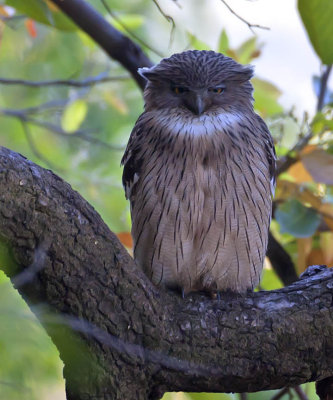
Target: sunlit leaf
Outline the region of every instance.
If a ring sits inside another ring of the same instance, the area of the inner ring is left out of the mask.
[[[298,0],[298,8],[302,19],[313,47],[323,63],[328,65],[333,63],[333,53],[332,49],[333,45],[333,0]]]
[[[307,170],[311,175],[316,182],[328,184],[333,186],[333,155],[328,153],[322,149],[318,148],[313,151],[309,153],[300,156],[304,165]]]
[[[252,61],[252,59],[256,56],[258,56],[257,41],[257,37],[253,36],[242,44],[236,51],[238,56],[238,61],[242,64],[247,64]]]
[[[190,42],[191,47],[198,50],[209,50],[211,49],[210,46],[205,43],[192,34],[193,33],[187,32],[188,37]]]
[[[129,112],[128,108],[126,104],[121,97],[116,94],[116,93],[108,91],[109,92],[104,92],[104,100],[121,114],[123,115],[127,115]]]
[[[313,182],[312,176],[309,173],[306,169],[301,161],[298,161],[289,168],[288,171],[289,175],[293,177],[295,182],[299,183],[312,182]]]
[[[48,3],[43,0],[5,0],[5,4],[6,4],[16,9],[19,13],[23,13],[32,19],[38,22],[57,28],[61,30],[72,31],[78,29],[76,25],[62,12],[57,9],[52,8],[48,7]]]
[[[142,26],[145,20],[143,16],[138,14],[126,14],[122,15],[118,15],[117,17],[118,21],[113,18],[107,15],[107,19],[110,20],[116,29],[120,30],[118,31],[126,32],[126,28],[132,30],[134,30]]]
[[[283,127],[283,135],[281,140],[280,143],[281,146],[291,149],[297,143],[299,136],[300,130],[299,126],[296,121],[292,118],[287,116],[284,120]]]
[[[219,38],[217,51],[225,54],[229,48],[229,40],[226,31],[223,29],[221,33]]]
[[[309,266],[308,261],[308,255],[310,254],[312,247],[313,238],[311,237],[307,237],[305,238],[298,238],[297,241],[297,270],[298,274],[300,274],[305,271],[308,266]]]
[[[288,232],[294,236],[299,238],[312,236],[316,231],[319,225],[320,221],[320,217],[316,211],[310,208],[306,207],[296,199],[291,199],[278,206],[275,213],[275,217],[281,228],[281,232]]]
[[[80,126],[84,120],[86,116],[88,109],[87,104],[83,99],[79,99],[72,102],[66,107],[62,116],[61,125],[64,130],[70,133],[76,131]]]
[[[320,234],[320,247],[322,251],[323,255],[323,260],[325,265],[332,266],[333,262],[333,232],[324,232]]]
[[[259,111],[263,116],[269,116],[277,113],[282,112],[283,108],[277,101],[281,94],[280,90],[272,83],[262,79],[257,78],[253,78],[251,81],[253,85],[254,89],[254,97],[255,101],[254,105],[255,109]]]

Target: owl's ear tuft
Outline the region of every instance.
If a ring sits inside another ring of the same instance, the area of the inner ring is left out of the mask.
[[[234,72],[233,76],[229,79],[241,83],[245,82],[249,80],[253,77],[254,73],[254,67],[249,65],[245,65],[247,66],[242,66],[241,68]]]
[[[148,81],[153,81],[158,79],[158,75],[156,71],[154,71],[155,67],[155,66],[153,67],[147,67],[139,68],[138,71],[139,75],[140,75],[145,79]]]

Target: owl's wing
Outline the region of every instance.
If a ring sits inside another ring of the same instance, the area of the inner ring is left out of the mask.
[[[276,182],[276,154],[273,139],[270,133],[266,124],[261,117],[257,115],[257,119],[259,123],[263,137],[264,146],[269,166],[270,179],[271,187],[271,193],[274,197]]]
[[[144,128],[143,119],[143,113],[137,121],[131,133],[130,138],[128,143],[124,154],[120,164],[124,166],[122,178],[123,187],[124,185],[126,199],[132,200],[135,193],[135,186],[139,178],[143,161],[140,157],[141,150],[141,146],[139,138],[142,133]]]

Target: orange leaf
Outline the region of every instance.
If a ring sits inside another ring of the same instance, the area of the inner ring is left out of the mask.
[[[48,0],[44,0],[50,10],[54,12],[59,12],[59,9],[52,1]]]
[[[132,248],[133,246],[133,240],[131,235],[130,232],[119,232],[121,233],[117,233],[118,238],[123,245],[128,248]]]
[[[326,232],[320,234],[320,247],[322,251],[324,260],[324,264],[329,266],[333,264],[333,232]]]
[[[309,254],[307,258],[307,262],[308,266],[315,265],[325,265],[325,258],[322,250],[317,248],[313,248]]]
[[[5,7],[7,7],[2,5],[0,7],[0,15],[4,16],[5,17],[9,17],[9,15]]]
[[[29,34],[32,38],[36,38],[37,36],[36,24],[34,20],[30,19],[26,19],[25,21],[25,25],[27,30]]]
[[[294,178],[297,183],[312,182],[313,182],[312,176],[309,173],[305,168],[302,162],[298,161],[288,169],[288,173]]]
[[[297,269],[299,274],[300,274],[305,271],[305,269],[309,266],[308,261],[308,255],[310,254],[312,246],[312,237],[308,237],[306,238],[298,238],[297,241],[297,255],[298,253],[297,262]]]

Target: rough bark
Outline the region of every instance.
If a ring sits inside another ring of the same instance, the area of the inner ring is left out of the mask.
[[[165,391],[185,391],[248,392],[292,386],[309,381],[323,379],[333,374],[333,310],[332,306],[333,270],[322,267],[314,267],[299,281],[286,288],[276,291],[252,293],[240,298],[225,293],[220,301],[196,293],[183,299],[176,293],[157,289],[136,266],[129,255],[93,208],[65,182],[51,172],[36,165],[15,152],[0,148],[0,226],[1,244],[6,243],[10,253],[0,263],[47,330],[57,346],[65,365],[64,373],[68,400],[113,399],[159,399]],[[35,304],[47,304],[43,312],[36,308]]]

